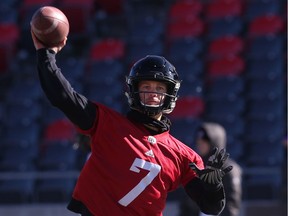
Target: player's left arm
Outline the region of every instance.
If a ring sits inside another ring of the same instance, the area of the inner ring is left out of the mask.
[[[185,190],[192,200],[193,200],[197,203],[200,209],[203,213],[208,214],[217,215],[221,213],[225,206],[225,193],[222,181],[222,179],[227,173],[231,171],[232,167],[233,166],[229,166],[224,168],[223,165],[229,156],[223,148],[220,152],[217,148],[215,148],[208,160],[206,167],[203,169],[199,169],[195,163],[191,163],[190,166],[197,174],[197,178],[193,179],[185,185]]]

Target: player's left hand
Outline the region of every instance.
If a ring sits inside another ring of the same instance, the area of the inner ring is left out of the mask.
[[[199,178],[205,183],[212,186],[216,186],[216,187],[222,183],[222,179],[226,174],[232,170],[233,166],[228,166],[224,168],[223,166],[225,162],[229,156],[225,149],[220,149],[222,150],[218,151],[218,148],[214,148],[210,155],[207,163],[205,168],[201,170],[199,169],[195,163],[191,163],[188,165],[192,168],[191,169],[195,171]]]

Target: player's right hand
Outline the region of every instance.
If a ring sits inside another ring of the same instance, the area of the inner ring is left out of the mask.
[[[44,44],[39,41],[31,29],[31,34],[34,45],[36,49],[37,50],[42,48],[46,48]],[[48,48],[52,50],[56,53],[60,52],[62,48],[66,45],[67,40],[67,36],[64,41],[61,41],[63,42],[59,45],[55,47],[50,47]]]

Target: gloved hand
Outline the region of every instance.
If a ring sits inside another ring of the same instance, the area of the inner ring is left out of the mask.
[[[218,148],[214,148],[209,157],[205,168],[201,170],[200,170],[195,163],[190,163],[189,165],[196,173],[201,180],[208,185],[217,188],[222,183],[222,179],[226,174],[232,170],[233,166],[228,166],[224,168],[223,167],[224,164],[226,160],[229,156],[225,149],[220,149],[222,150],[218,151]]]

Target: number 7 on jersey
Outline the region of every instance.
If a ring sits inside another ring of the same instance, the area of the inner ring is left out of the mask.
[[[139,168],[149,171],[149,173],[133,188],[121,199],[118,201],[121,205],[126,206],[130,204],[134,199],[138,197],[153,180],[158,174],[161,170],[161,166],[160,165],[149,162],[142,159],[136,158],[130,168],[131,171],[138,173],[140,172],[140,169]]]

